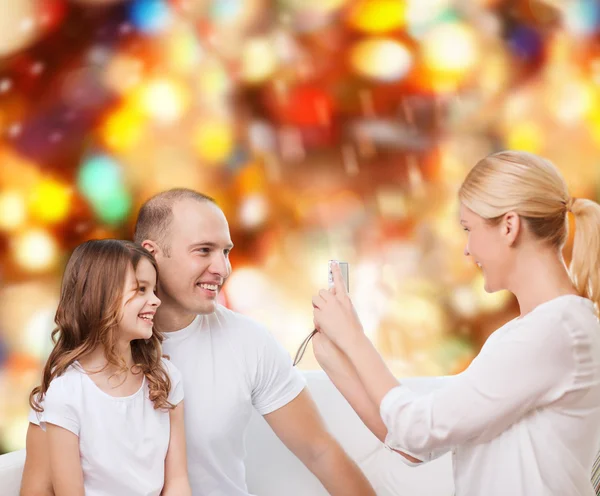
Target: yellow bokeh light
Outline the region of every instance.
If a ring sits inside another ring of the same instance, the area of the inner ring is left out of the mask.
[[[52,179],[43,179],[37,186],[29,197],[29,208],[34,218],[45,223],[56,223],[65,219],[69,212],[72,198],[72,188],[64,184]]]
[[[121,95],[125,94],[140,83],[143,73],[143,62],[140,60],[129,55],[119,53],[112,58],[102,76],[105,85],[112,90]]]
[[[55,240],[45,231],[38,229],[32,229],[24,232],[15,237],[12,244],[13,256],[18,265],[27,271],[34,272],[43,271],[51,268],[56,264],[58,256],[58,249]]]
[[[368,33],[383,33],[398,29],[404,26],[406,19],[406,7],[405,2],[397,0],[362,0],[353,6],[349,12],[348,19],[349,24],[356,29]]]
[[[209,99],[215,98],[224,95],[231,87],[231,82],[225,69],[219,61],[212,59],[205,62],[199,70],[199,77],[198,81],[199,91]]]
[[[591,115],[598,112],[600,99],[599,100],[595,86],[582,79],[566,79],[559,84],[550,86],[547,96],[548,103],[554,112],[557,118],[562,122],[570,124],[574,124]]]
[[[445,23],[434,28],[424,38],[422,48],[423,63],[428,70],[445,74],[461,75],[474,67],[479,58],[476,40],[472,30],[464,24],[458,23]]]
[[[543,133],[539,126],[532,122],[524,122],[514,125],[508,130],[506,140],[507,148],[513,150],[519,150],[534,153],[539,153],[543,146]]]
[[[144,118],[141,113],[128,104],[112,113],[107,119],[102,128],[102,137],[107,146],[113,151],[120,152],[129,150],[140,142],[143,133],[144,125]]]
[[[409,50],[402,44],[394,39],[369,39],[361,41],[354,45],[350,53],[350,61],[355,70],[360,74],[367,77],[388,82],[400,80],[407,74],[412,65],[412,56]]]
[[[198,156],[203,160],[210,163],[218,163],[223,161],[228,158],[232,151],[234,146],[234,141],[233,130],[230,124],[224,121],[218,122],[212,122],[208,119],[197,127],[193,137],[193,143]]]
[[[251,83],[257,83],[265,80],[271,76],[277,67],[278,58],[272,40],[265,37],[258,37],[249,40],[245,43],[242,56],[242,79]]]
[[[0,193],[0,230],[11,231],[17,229],[25,222],[27,214],[26,209],[26,203],[24,198],[18,191],[4,191]]]
[[[181,118],[187,107],[190,100],[189,91],[183,84],[165,79],[156,79],[141,88],[136,99],[137,104],[144,113],[157,121],[168,124],[173,123]]]
[[[194,70],[202,56],[202,51],[193,32],[189,29],[181,27],[167,40],[166,47],[166,60],[170,68],[183,73],[188,73]]]

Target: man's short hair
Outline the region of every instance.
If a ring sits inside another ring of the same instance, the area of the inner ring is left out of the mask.
[[[173,215],[173,207],[175,203],[185,199],[191,199],[200,202],[210,202],[216,205],[216,201],[212,198],[208,196],[193,190],[185,188],[175,188],[154,195],[143,204],[139,211],[134,232],[134,242],[141,243],[146,240],[151,240],[158,244],[165,254],[165,256],[170,256],[170,245],[167,241],[169,237]]]

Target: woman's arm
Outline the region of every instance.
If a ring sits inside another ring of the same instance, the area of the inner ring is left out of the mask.
[[[23,473],[20,492],[20,496],[54,496],[54,492],[52,486],[50,464],[48,452],[47,435],[39,425],[30,423],[27,431],[26,442],[26,456]]]
[[[46,423],[46,432],[48,444],[48,453],[51,478],[54,490],[56,496],[85,496],[84,492],[83,473],[80,459],[79,442],[79,437],[72,432],[64,428],[50,423]]]
[[[371,399],[361,381],[354,367],[344,353],[322,333],[316,333],[313,339],[313,349],[318,362],[336,387],[354,410],[362,421],[379,440],[384,443],[387,435],[387,429],[379,413],[379,409]],[[394,450],[412,463],[420,463],[422,461],[400,451]]]
[[[418,395],[405,386],[401,387],[363,331],[355,310],[345,289],[339,267],[334,267],[333,272],[336,294],[323,290],[313,299],[315,322],[319,329],[348,357],[368,395],[375,404],[380,406],[381,416],[388,430],[387,443],[390,447],[418,454],[447,449],[472,441],[484,442],[496,436],[530,411],[555,401],[574,387],[574,381],[587,369],[579,365],[572,350],[574,346],[571,334],[557,324],[555,316],[540,314],[521,329],[514,329],[501,340],[497,340],[476,358],[464,372],[447,386],[425,395]]]
[[[184,408],[182,400],[174,409],[170,410],[170,440],[167,454],[165,462],[165,483],[162,491],[161,496],[192,496],[188,478],[184,422]]]

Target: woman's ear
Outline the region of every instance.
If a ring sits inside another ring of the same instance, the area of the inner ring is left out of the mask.
[[[509,246],[513,246],[517,239],[521,229],[521,218],[516,212],[510,211],[504,215],[501,226],[502,226],[502,234],[506,241]]]

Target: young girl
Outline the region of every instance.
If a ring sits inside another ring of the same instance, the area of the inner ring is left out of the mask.
[[[84,243],[75,249],[66,267],[55,321],[57,326],[52,335],[55,345],[44,368],[42,383],[31,392],[30,403],[33,409],[30,420],[46,430],[52,485],[56,496],[161,495],[185,496],[191,494],[187,477],[183,417],[183,391],[179,372],[161,354],[162,335],[153,328],[153,318],[160,301],[156,296],[157,266],[151,254],[134,243],[115,240],[94,240]]]
[[[315,323],[319,332],[315,337],[314,350],[325,371],[374,433],[412,462],[427,461],[444,452],[453,451],[456,496],[592,496],[591,471],[600,443],[600,327],[597,316],[600,299],[600,206],[591,200],[572,198],[560,173],[548,160],[522,152],[501,152],[483,159],[470,172],[459,191],[461,223],[468,236],[465,251],[483,271],[486,292],[508,290],[516,296],[522,314],[493,333],[471,365],[459,375],[449,378],[439,389],[420,397],[392,375],[364,333],[348,296],[338,267],[334,269],[335,292],[323,290],[313,299]],[[576,227],[570,271],[566,267],[561,253],[568,235],[568,211],[573,214]]]

